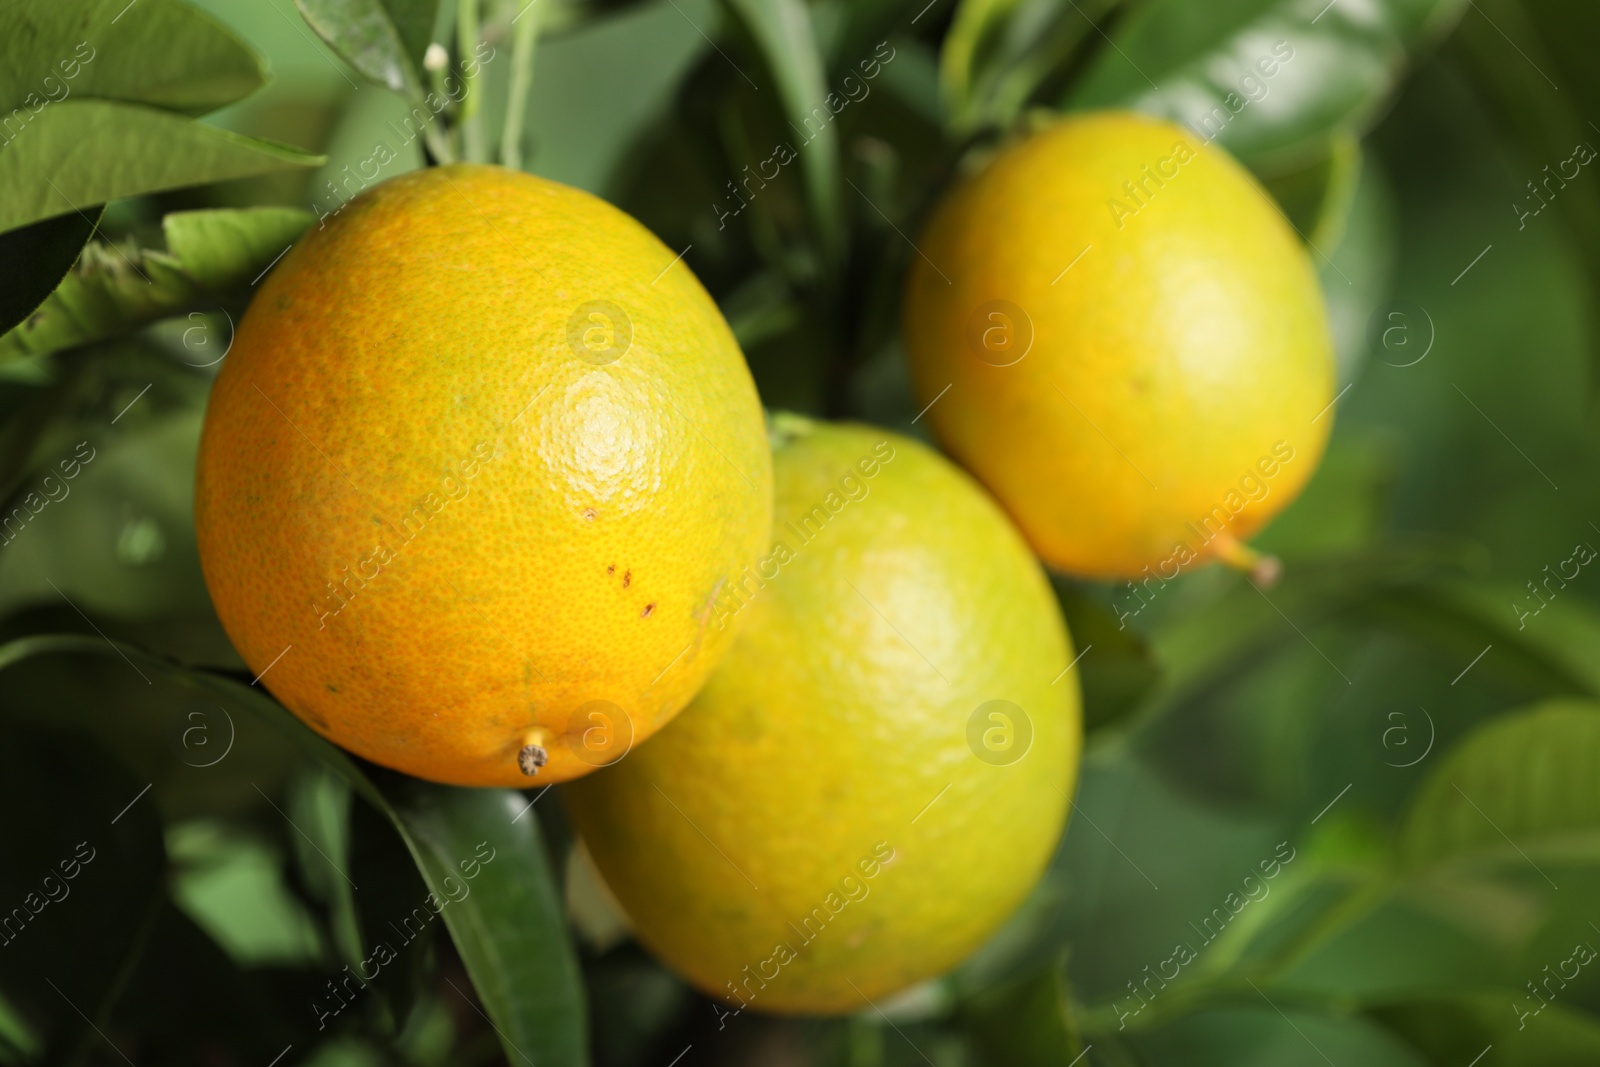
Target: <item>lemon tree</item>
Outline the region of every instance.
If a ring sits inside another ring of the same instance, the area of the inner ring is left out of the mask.
[[[1600,237],[1592,8],[1562,0],[943,0],[902,5],[824,0],[297,0],[13,1],[0,10],[0,707],[0,1061],[471,1065],[1143,1066],[1296,1062],[1453,1067],[1594,1062],[1600,1042],[1593,964],[1596,557],[1593,308]],[[766,495],[758,403],[811,421],[779,447],[778,468],[861,432],[896,449],[866,494],[814,485],[829,528],[787,561],[739,498]],[[1282,562],[1280,579],[1172,554],[1172,523],[1221,526],[1231,540]],[[1038,709],[1068,718],[1076,686],[1085,733],[1076,775]],[[420,496],[426,524],[401,550],[371,519]],[[640,820],[596,835],[605,782]],[[451,189],[399,223],[385,197]],[[909,456],[939,477],[887,492]],[[640,494],[606,504],[597,488],[637,473]],[[303,574],[346,590],[311,611]],[[922,574],[875,566],[941,547]],[[342,238],[369,207],[395,226]],[[312,716],[363,726],[332,744]],[[275,467],[256,492],[222,475]],[[305,435],[257,405],[253,379]],[[874,521],[875,557],[845,535]],[[208,407],[238,432],[205,437]],[[1025,592],[983,594],[1002,570]]]

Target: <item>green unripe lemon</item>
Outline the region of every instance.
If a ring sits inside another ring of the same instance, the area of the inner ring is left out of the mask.
[[[962,471],[916,442],[874,428],[826,425],[780,415],[774,420],[775,521],[773,550],[718,601],[718,623],[741,627],[725,660],[676,723],[614,765],[568,787],[569,810],[600,870],[646,947],[705,993],[759,1012],[852,1012],[958,963],[1002,922],[1032,887],[1058,840],[1074,786],[1081,744],[1079,695],[1069,636],[1041,567],[999,509]]]

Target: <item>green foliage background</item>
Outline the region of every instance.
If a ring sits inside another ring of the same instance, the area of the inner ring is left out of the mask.
[[[1591,308],[1600,278],[1600,187],[1591,173],[1534,187],[1600,139],[1600,11],[1559,0],[652,0],[296,0],[6,0],[0,12],[0,342],[0,666],[0,920],[0,1013],[0,1062],[284,1064],[803,1065],[1589,1064],[1600,1060],[1600,969],[1583,967],[1600,931],[1600,596],[1586,563],[1599,539]],[[208,387],[254,284],[300,231],[370,182],[443,158],[499,160],[606,195],[680,249],[734,324],[767,405],[920,431],[896,334],[898,291],[920,221],[947,184],[1050,112],[1123,105],[1187,120],[1226,108],[1220,141],[1256,171],[1307,241],[1332,309],[1342,377],[1332,447],[1308,491],[1259,540],[1287,565],[1269,594],[1217,567],[1179,579],[1146,602],[1130,587],[1056,580],[1077,643],[1091,733],[1072,824],[1046,877],[1010,924],[956,972],[852,1018],[730,1020],[635,948],[573,848],[557,799],[426,785],[353,760],[314,737],[253,684],[210,613],[189,514],[195,444]],[[480,48],[492,50],[464,97],[411,137],[404,119]],[[333,988],[382,941],[398,947],[368,988]],[[396,925],[432,892],[452,901],[418,934]],[[1269,79],[1251,68],[1280,40],[1296,51]],[[774,178],[732,190],[776,152],[795,155]]]

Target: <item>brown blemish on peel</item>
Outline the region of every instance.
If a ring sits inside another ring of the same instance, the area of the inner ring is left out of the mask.
[[[608,565],[606,572],[608,576],[614,573],[615,569],[615,564],[610,564],[612,565]]]
[[[651,615],[655,607],[654,603],[648,603],[641,612],[641,618],[646,618]]]
[[[631,581],[631,570],[625,571],[622,582],[622,587],[627,588]]]

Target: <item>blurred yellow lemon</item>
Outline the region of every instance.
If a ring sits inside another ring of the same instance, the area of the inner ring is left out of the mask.
[[[1062,120],[1007,148],[944,201],[921,238],[908,283],[904,323],[916,390],[942,445],[995,493],[1047,564],[1085,576],[1175,576],[1185,565],[1217,557],[1247,558],[1238,545],[1295,498],[1319,462],[1332,419],[1334,367],[1328,324],[1315,274],[1291,227],[1263,189],[1230,157],[1176,125],[1129,113],[1098,113]]]

